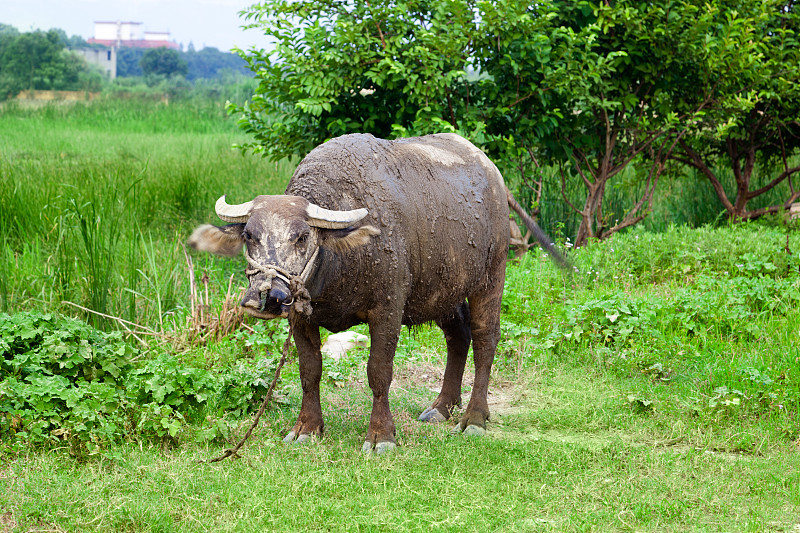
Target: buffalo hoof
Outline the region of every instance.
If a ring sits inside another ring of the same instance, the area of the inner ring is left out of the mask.
[[[473,437],[483,437],[486,433],[486,429],[482,427],[475,425],[468,425],[463,431],[459,423],[452,430],[452,434],[456,434],[460,433],[466,436]]]
[[[438,423],[446,421],[447,419],[437,408],[431,407],[423,412],[419,417],[418,420],[423,422],[434,423]]]
[[[380,442],[373,446],[372,442],[366,440],[362,447],[362,453],[366,454],[370,454],[374,453],[380,455],[391,452],[397,448],[396,443],[387,441]]]
[[[294,431],[290,431],[283,439],[283,442],[287,444],[302,444],[311,441],[313,437],[311,434],[303,434],[297,435]]]

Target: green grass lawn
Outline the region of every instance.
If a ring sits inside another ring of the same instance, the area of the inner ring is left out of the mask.
[[[270,163],[229,148],[242,138],[218,106],[173,103],[166,109],[134,103],[83,108],[5,109],[0,119],[0,311],[0,349],[4,354],[0,397],[0,531],[754,531],[800,531],[800,344],[800,233],[777,220],[742,226],[692,229],[674,225],[657,234],[638,228],[569,253],[577,271],[565,277],[537,250],[508,265],[501,333],[490,390],[491,421],[484,439],[450,435],[451,423],[434,426],[417,423],[416,417],[434,399],[443,371],[444,344],[440,330],[430,325],[403,332],[397,353],[391,403],[398,429],[398,450],[387,457],[361,455],[371,402],[365,374],[366,350],[357,350],[337,362],[326,357],[323,390],[326,436],[303,446],[285,446],[281,441],[299,413],[300,385],[294,357],[284,370],[277,397],[237,459],[205,465],[243,434],[274,370],[285,333],[282,324],[252,321],[225,338],[204,342],[186,334],[190,314],[188,267],[182,244],[195,225],[213,221],[213,201],[224,192],[235,202],[283,189],[293,165]],[[231,274],[233,288],[244,284],[244,261],[193,254],[194,272],[209,275],[210,314],[220,314]],[[154,334],[138,339],[113,332],[121,323],[79,311],[67,301],[133,321]],[[472,379],[468,366],[462,395],[468,399]]]
[[[347,394],[335,386],[326,389],[327,436],[306,446],[284,446],[279,440],[292,422],[297,406],[273,410],[243,450],[243,458],[212,464],[198,463],[219,453],[219,446],[199,446],[186,441],[170,446],[128,443],[114,448],[115,458],[81,462],[62,451],[20,454],[4,464],[1,474],[5,487],[0,496],[7,523],[22,530],[223,531],[793,531],[798,521],[800,460],[791,446],[768,446],[751,453],[716,451],[715,428],[688,427],[672,417],[634,415],[623,400],[631,385],[626,380],[583,369],[560,366],[519,376],[514,383],[497,383],[494,389],[508,395],[508,404],[498,408],[487,437],[478,439],[450,436],[449,427],[423,426],[412,419],[433,395],[409,390],[415,384],[401,380],[393,398],[401,446],[392,457],[367,457],[359,452],[368,417],[368,392],[361,386]]]

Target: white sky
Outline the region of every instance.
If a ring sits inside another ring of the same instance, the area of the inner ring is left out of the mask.
[[[256,30],[244,30],[240,27],[246,22],[237,13],[258,2],[255,0],[0,0],[0,23],[12,25],[22,32],[55,28],[63,29],[69,36],[78,35],[86,39],[94,37],[94,21],[110,22],[115,21],[142,22],[141,31],[169,31],[171,39],[186,49],[191,41],[197,51],[208,45],[227,52],[235,46],[246,50],[253,46],[260,48],[268,48],[267,38]]]

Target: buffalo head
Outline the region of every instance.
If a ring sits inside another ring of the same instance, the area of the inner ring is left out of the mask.
[[[373,226],[360,224],[369,212],[365,209],[341,211],[325,209],[299,196],[283,195],[269,196],[263,195],[241,205],[228,205],[223,195],[216,203],[216,213],[222,220],[231,223],[222,227],[204,225],[197,228],[188,240],[189,245],[198,250],[229,256],[238,255],[244,244],[248,265],[246,272],[249,282],[249,287],[241,303],[247,313],[257,317],[267,319],[287,316],[294,299],[291,288],[291,279],[297,277],[304,281],[315,266],[320,247],[340,252],[364,245],[381,232]]]

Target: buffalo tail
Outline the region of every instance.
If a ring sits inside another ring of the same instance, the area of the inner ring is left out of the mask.
[[[553,242],[550,238],[540,227],[536,222],[522,207],[513,196],[510,190],[506,186],[507,200],[510,208],[519,215],[528,229],[559,267],[565,270],[570,270],[571,265],[562,252],[555,247]]]

